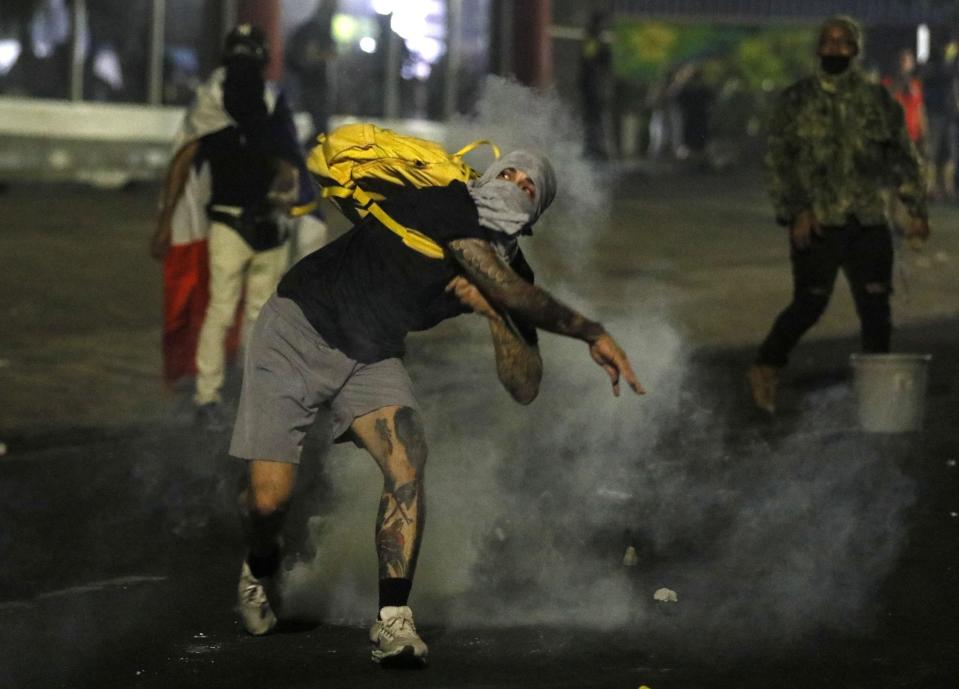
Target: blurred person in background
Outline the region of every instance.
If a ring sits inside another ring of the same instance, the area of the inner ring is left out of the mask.
[[[927,132],[928,128],[923,81],[919,78],[916,59],[912,49],[904,48],[897,52],[897,65],[895,75],[880,78],[880,83],[887,88],[902,108],[909,137],[914,144],[923,164],[923,174],[928,177],[929,163],[927,152]],[[909,211],[893,195],[889,200],[888,218],[892,226],[899,234],[903,234],[909,220]]]
[[[0,6],[0,27],[8,37],[14,38],[21,48],[6,75],[0,74],[0,93],[13,96],[28,96],[60,99],[69,97],[69,78],[71,62],[71,11],[65,0],[5,0]]]
[[[578,80],[585,140],[584,145],[584,156],[598,160],[608,160],[606,122],[612,76],[612,55],[610,47],[602,40],[607,21],[605,12],[596,11],[592,14],[588,23],[580,54]]]
[[[676,101],[683,113],[682,117],[683,127],[682,134],[684,157],[690,157],[696,160],[702,160],[710,140],[711,126],[711,111],[716,98],[715,91],[706,81],[702,64],[694,63],[690,65],[688,77],[682,84],[676,96]]]
[[[313,14],[295,29],[286,48],[285,65],[296,82],[296,91],[299,106],[309,113],[313,122],[313,132],[310,138],[311,144],[318,134],[329,131],[329,119],[332,109],[332,98],[330,72],[332,62],[336,56],[336,48],[332,33],[332,23],[336,8],[336,0],[320,0]]]
[[[651,158],[658,159],[666,156],[681,157],[683,126],[682,111],[677,102],[677,96],[683,82],[683,76],[688,73],[688,64],[675,68],[670,68],[654,81],[647,94],[646,103],[649,113],[648,135],[649,139],[648,154]]]
[[[927,123],[923,83],[918,74],[916,59],[912,49],[904,48],[898,52],[898,68],[896,74],[882,78],[881,82],[890,92],[894,98],[902,107],[908,134],[920,153],[924,151],[924,143],[927,131]]]
[[[956,199],[956,175],[959,156],[959,59],[959,43],[953,38],[936,50],[924,74],[924,92],[928,125],[927,134],[927,187],[931,198],[951,200]]]
[[[697,62],[685,62],[663,74],[663,78],[651,93],[651,103],[654,108],[650,123],[651,153],[652,157],[659,157],[667,150],[675,159],[684,160],[689,157],[690,150],[685,138],[691,132],[686,120],[687,103],[682,102],[683,94],[700,69]],[[692,131],[701,131],[702,120],[692,127]]]
[[[226,429],[221,393],[225,378],[228,334],[235,325],[238,304],[243,301],[241,344],[288,265],[287,212],[295,203],[307,210],[312,201],[312,192],[290,110],[283,95],[264,80],[269,50],[263,30],[245,23],[231,30],[223,43],[222,64],[198,89],[180,127],[162,195],[158,223],[151,241],[151,255],[165,261],[165,370],[168,381],[195,365],[196,380],[193,400],[199,425],[212,432]],[[205,165],[209,171],[207,193],[197,174]],[[197,335],[195,314],[202,309],[202,324]]]
[[[147,51],[151,3],[146,0],[99,0],[87,3],[87,22],[88,30],[84,64],[84,95],[88,100],[105,101],[145,102],[147,92],[146,73],[148,60]]]
[[[788,87],[775,102],[768,129],[767,179],[778,223],[788,228],[793,280],[793,299],[775,321],[746,376],[755,405],[766,412],[775,413],[778,375],[801,336],[814,325],[827,306],[840,268],[850,284],[860,322],[862,351],[882,354],[890,350],[893,243],[886,215],[886,191],[891,189],[910,214],[904,233],[914,242],[924,241],[929,233],[922,166],[903,117],[903,110],[883,86],[869,82],[859,67],[858,58],[863,48],[860,25],[847,16],[834,16],[822,25],[818,42],[819,66],[815,74]]]

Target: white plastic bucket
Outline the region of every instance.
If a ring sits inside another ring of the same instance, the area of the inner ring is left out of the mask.
[[[869,432],[886,433],[917,431],[922,429],[928,380],[928,366],[932,356],[927,354],[853,354],[850,358],[854,374],[854,386],[859,420],[862,429]]]

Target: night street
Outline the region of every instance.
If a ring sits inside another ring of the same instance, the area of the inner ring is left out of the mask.
[[[859,346],[855,311],[842,277],[826,315],[795,350],[775,419],[752,409],[743,378],[757,345],[791,292],[787,242],[773,219],[758,171],[736,169],[719,174],[665,165],[616,169],[608,216],[573,222],[563,208],[523,243],[541,285],[604,323],[626,348],[648,395],[615,397],[581,344],[543,333],[544,382],[537,402],[521,408],[498,386],[487,329],[478,317],[460,317],[409,339],[408,365],[428,423],[430,514],[411,604],[432,658],[422,671],[383,670],[370,662],[366,633],[375,611],[376,566],[372,537],[380,477],[367,455],[349,445],[329,447],[320,432],[307,438],[298,505],[287,528],[280,629],[263,639],[246,635],[232,610],[243,547],[235,506],[243,466],[226,455],[227,436],[195,430],[186,387],[165,391],[160,376],[161,269],[146,254],[158,189],[149,185],[111,192],[76,186],[11,186],[0,195],[0,448],[0,687],[14,689],[138,687],[490,687],[703,689],[781,687],[953,689],[959,685],[959,447],[954,426],[959,409],[959,207],[932,206],[932,239],[920,255],[903,250],[896,267],[893,351],[933,354],[924,433],[870,434],[858,430],[848,357]],[[661,587],[676,592],[675,603],[653,600]],[[623,564],[630,545],[638,561]]]

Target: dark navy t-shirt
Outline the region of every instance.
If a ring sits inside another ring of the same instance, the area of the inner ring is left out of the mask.
[[[279,284],[278,293],[298,304],[307,319],[327,343],[358,361],[366,363],[404,355],[407,332],[427,328],[466,311],[456,298],[444,291],[450,280],[462,271],[449,255],[442,259],[429,258],[405,246],[398,236],[369,216],[336,240],[304,258],[291,268]],[[476,208],[464,183],[454,182],[448,186],[406,190],[399,195],[391,194],[392,203],[383,207],[399,223],[423,233],[442,246],[453,240],[471,238],[491,240],[491,232],[480,225]],[[524,264],[527,279],[532,280],[532,274]]]

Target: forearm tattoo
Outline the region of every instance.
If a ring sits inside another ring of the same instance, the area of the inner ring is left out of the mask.
[[[477,286],[486,297],[537,328],[591,342],[595,341],[605,332],[600,324],[590,320],[560,302],[544,290],[522,279],[503,261],[488,242],[476,239],[462,239],[451,242],[449,246],[452,255],[463,269],[467,278]]]
[[[498,378],[514,399],[520,403],[527,404],[533,401],[538,393],[539,386],[542,376],[542,362],[537,346],[525,341],[520,334],[516,333],[502,320],[490,319],[490,331],[492,337]]]

